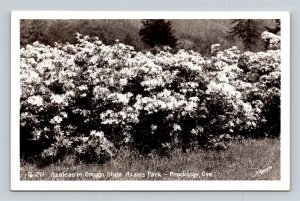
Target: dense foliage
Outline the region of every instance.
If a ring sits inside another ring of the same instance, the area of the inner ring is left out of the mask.
[[[78,32],[84,35],[88,35],[91,37],[98,37],[104,44],[109,45],[115,44],[116,38],[120,42],[134,47],[136,51],[148,50],[149,46],[144,43],[140,37],[139,32],[143,27],[141,20],[137,19],[124,19],[120,20],[115,19],[111,20],[107,19],[99,20],[63,20],[61,19],[57,20],[53,19],[45,20],[22,19],[20,22],[20,43],[22,47],[37,41],[45,45],[49,45],[54,47],[54,42],[75,44],[77,41],[76,37],[74,33]],[[172,26],[176,32],[176,36],[178,40],[176,45],[176,49],[181,49],[192,50],[199,53],[203,56],[210,56],[210,45],[216,43],[221,44],[222,49],[226,49],[233,46],[237,46],[242,52],[246,49],[241,40],[228,40],[227,35],[227,31],[231,29],[231,20],[219,20],[215,19],[211,20],[207,19],[203,20],[195,19],[181,20],[183,19],[171,19]],[[261,20],[263,26],[262,30],[269,30],[269,32],[277,34],[275,31],[279,28],[280,30],[280,20],[275,22],[274,20]],[[264,43],[259,39],[256,44],[251,47],[253,52],[264,51]]]
[[[137,50],[144,50],[147,46],[143,42],[138,34],[139,30],[140,22],[136,20],[112,20],[108,19],[104,20],[37,20],[39,19],[31,20],[33,19],[28,20],[22,19],[20,25],[20,45],[24,47],[28,44],[32,44],[33,42],[38,41],[45,45],[49,45],[53,47],[56,42],[61,43],[67,43],[73,44],[77,43],[76,34],[74,33],[79,32],[84,35],[88,35],[91,37],[98,37],[101,41],[107,45],[114,45],[117,38],[121,43],[124,43],[133,46]]]
[[[269,39],[271,50],[264,52],[241,52],[235,47],[221,51],[218,44],[212,45],[211,51],[212,57],[204,57],[193,51],[181,50],[173,54],[168,47],[156,54],[137,52],[133,47],[118,43],[111,45],[105,45],[97,38],[92,38],[78,34],[76,44],[57,44],[53,47],[36,42],[21,49],[21,109],[20,124],[21,153],[23,159],[37,159],[45,164],[71,154],[79,160],[89,162],[104,162],[114,155],[119,148],[126,147],[137,150],[143,155],[155,150],[163,154],[175,148],[185,150],[200,147],[208,149],[213,148],[226,148],[226,142],[234,138],[251,136],[255,137],[280,136],[280,49],[280,37],[265,31],[261,37]]]

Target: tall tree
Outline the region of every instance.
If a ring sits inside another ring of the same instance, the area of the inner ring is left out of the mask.
[[[236,20],[232,20],[231,25],[232,25],[231,29],[227,32],[229,38],[235,39],[238,38],[242,41],[246,50],[252,50],[252,49],[256,44],[260,38],[262,31],[262,24],[260,20],[246,19],[234,19]]]
[[[143,27],[140,29],[139,34],[142,38],[143,41],[151,47],[153,47],[161,45],[168,45],[171,47],[176,47],[176,44],[178,39],[176,38],[174,29],[173,29],[171,21],[167,21],[163,19],[158,19],[152,20],[154,19],[150,20],[142,20]]]

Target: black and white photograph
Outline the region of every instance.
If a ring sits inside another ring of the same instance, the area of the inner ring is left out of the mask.
[[[216,12],[78,12],[51,11],[28,12],[14,11],[12,15],[12,46],[11,87],[12,95],[11,138],[12,190],[289,190],[289,136],[289,83],[289,13],[279,12],[236,13]]]

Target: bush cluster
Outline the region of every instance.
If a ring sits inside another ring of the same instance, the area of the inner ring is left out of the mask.
[[[155,54],[148,52],[137,52],[133,47],[119,43],[112,45],[105,45],[97,38],[77,34],[77,44],[57,44],[53,47],[36,42],[21,49],[21,64],[20,68],[21,82],[20,134],[22,159],[36,159],[45,164],[62,158],[70,153],[78,160],[88,162],[104,162],[115,155],[117,150],[125,146],[137,150],[143,155],[155,150],[163,154],[175,148],[184,150],[200,147],[208,149],[214,148],[218,149],[226,148],[227,142],[235,138],[251,136],[257,137],[280,136],[280,51],[274,43],[280,43],[280,38],[272,41],[272,49],[265,52],[241,52],[235,47],[220,51],[220,44],[212,45],[211,57],[204,57],[193,51],[181,50],[174,54],[167,46]],[[270,38],[272,34],[265,32],[263,36]]]

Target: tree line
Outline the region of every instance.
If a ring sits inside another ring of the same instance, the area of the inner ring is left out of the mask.
[[[156,47],[165,46],[169,46],[174,49],[178,49],[185,48],[179,45],[179,41],[180,39],[176,33],[171,20],[157,19],[149,19],[145,20],[137,21],[138,25],[134,23],[121,20],[105,20],[105,23],[99,23],[95,20],[43,20],[21,20],[21,47],[36,41],[52,46],[53,46],[55,42],[62,43],[68,42],[72,44],[77,43],[75,33],[79,32],[84,35],[96,36],[100,38],[104,44],[111,45],[117,41],[126,44],[133,46],[137,51],[146,50]],[[230,27],[226,31],[226,40],[230,41],[231,44],[241,43],[244,50],[256,51],[255,50],[258,44],[262,42],[260,38],[262,32],[266,30],[275,34],[280,34],[280,19],[275,19],[275,27],[265,26],[262,20],[250,19],[235,19],[231,21]],[[200,41],[196,38],[191,39],[197,41],[196,47],[199,43],[213,43],[213,41]],[[211,44],[201,45],[202,49],[209,49]],[[266,50],[269,42],[264,42],[264,44]],[[194,51],[199,51],[199,48],[191,47]],[[204,50],[199,53],[205,53]]]
[[[250,51],[254,49],[253,48],[261,38],[261,33],[266,30],[277,35],[280,31],[280,20],[276,19],[276,25],[274,28],[265,26],[263,24],[260,20],[250,19],[236,19],[232,20],[230,29],[227,32],[227,39],[236,41],[239,40],[243,43],[245,49]],[[152,47],[159,45],[167,45],[171,47],[176,47],[176,42],[177,44],[178,39],[175,35],[175,30],[173,29],[171,21],[161,20],[144,20],[142,22],[144,26],[139,33],[145,43]],[[265,45],[267,47],[268,45],[268,41]]]

